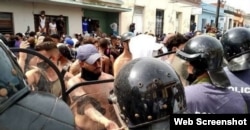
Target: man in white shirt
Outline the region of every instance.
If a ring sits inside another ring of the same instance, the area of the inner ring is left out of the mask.
[[[112,22],[114,23],[110,24],[110,26],[113,32],[111,33],[114,35],[118,35],[118,26],[116,22]]]

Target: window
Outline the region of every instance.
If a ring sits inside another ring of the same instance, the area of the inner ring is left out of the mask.
[[[55,20],[59,19],[60,16],[56,15],[58,16],[50,15],[46,15],[46,21],[45,25],[47,30],[47,34],[48,34],[49,24],[53,19],[57,19]],[[39,18],[40,14],[35,14],[34,16],[35,30],[37,33],[39,30]],[[68,27],[67,29],[68,23],[68,17],[64,16],[63,15],[64,23],[64,33],[67,34],[68,34]]]
[[[4,34],[8,33],[12,35],[14,34],[13,23],[13,19],[12,15],[13,17],[12,13],[2,12],[0,12],[0,33]]]
[[[163,34],[163,30],[164,16],[164,10],[158,10],[157,8],[156,13],[156,20],[155,35],[158,36],[159,36]]]

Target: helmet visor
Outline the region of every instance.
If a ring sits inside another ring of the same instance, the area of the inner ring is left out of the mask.
[[[198,58],[202,58],[202,54],[200,53],[192,54],[188,54],[184,52],[179,50],[179,51],[176,52],[176,55],[182,59],[188,61],[192,61],[197,59]]]

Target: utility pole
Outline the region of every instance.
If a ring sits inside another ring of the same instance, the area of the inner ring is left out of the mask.
[[[221,0],[218,0],[217,5],[216,15],[215,24],[215,25],[218,30],[218,23],[219,19],[220,11]]]

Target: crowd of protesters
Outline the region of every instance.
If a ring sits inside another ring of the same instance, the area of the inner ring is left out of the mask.
[[[213,38],[218,40],[222,35],[218,36],[216,28],[211,27],[207,27],[207,33],[203,35],[202,31],[193,31],[182,34],[180,33],[170,33],[157,36],[151,33],[135,34],[132,32],[125,33],[121,35],[116,35],[116,30],[114,35],[108,35],[104,33],[93,34],[83,33],[75,33],[74,36],[69,36],[55,26],[56,20],[53,20],[50,25],[49,33],[41,26],[38,33],[32,31],[26,34],[20,33],[16,33],[14,37],[6,33],[4,36],[6,40],[5,44],[11,48],[19,48],[30,49],[43,55],[56,65],[61,72],[67,71],[63,73],[64,81],[68,89],[78,83],[90,81],[113,79],[116,77],[122,67],[132,60],[139,57],[152,57],[169,52],[174,52],[171,54],[163,56],[160,59],[172,66],[180,77],[181,81],[184,86],[192,85],[192,83],[197,83],[197,76],[208,76],[205,68],[195,77],[187,71],[193,63],[191,61],[187,63],[180,55],[178,56],[174,53],[181,50],[185,50],[185,46],[192,43],[192,39],[199,40],[200,36],[207,35],[200,40],[209,39]],[[71,106],[74,114],[77,126],[81,129],[89,129],[93,127],[97,129],[110,129],[122,127],[123,125],[118,116],[114,114],[117,106],[109,104],[105,99],[114,86],[113,83],[104,83],[100,85],[89,85],[92,87],[80,87],[74,90],[70,95]],[[38,58],[22,52],[14,54],[17,56],[19,64],[26,75],[28,84],[33,91],[43,91],[51,93],[58,97],[61,95],[60,84],[58,80],[58,77],[51,67],[47,65],[44,61]],[[237,96],[243,106],[245,102],[241,96],[236,94],[231,94]],[[235,108],[235,113],[247,113],[242,109]],[[42,12],[41,19],[45,16]],[[215,111],[214,112],[224,113],[222,111]],[[192,113],[196,113],[198,111],[191,111]],[[208,113],[212,111],[207,111]]]

